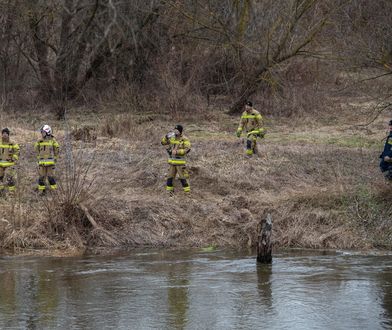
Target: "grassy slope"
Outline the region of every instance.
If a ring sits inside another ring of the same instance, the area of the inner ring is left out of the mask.
[[[32,144],[39,135],[34,129],[41,124],[38,116],[30,115],[18,121],[3,113],[0,119],[15,132],[14,139],[22,145],[22,156],[19,168],[19,190],[17,196],[0,200],[0,239],[4,248],[38,248],[79,250],[85,247],[150,245],[157,246],[238,246],[255,245],[258,223],[268,213],[272,213],[274,224],[274,241],[277,246],[325,248],[391,248],[392,218],[392,188],[384,182],[378,168],[378,157],[382,144],[381,140],[385,132],[382,118],[365,129],[352,126],[353,119],[349,113],[336,119],[326,116],[313,121],[309,118],[275,118],[268,121],[268,134],[259,146],[260,156],[249,160],[244,157],[242,141],[233,136],[239,119],[215,112],[182,120],[193,145],[189,158],[192,193],[190,198],[184,197],[178,183],[175,198],[169,198],[165,191],[166,153],[159,143],[161,136],[176,123],[165,116],[116,114],[104,111],[93,115],[76,112],[69,114],[68,124],[71,131],[88,124],[96,128],[97,139],[90,142],[72,141],[75,175],[70,181],[74,184],[67,187],[70,148],[66,148],[65,123],[50,120],[63,147],[58,169],[63,188],[57,193],[44,198],[36,196],[33,190],[36,173]],[[89,208],[89,213],[97,223],[97,227],[92,227],[79,203]]]

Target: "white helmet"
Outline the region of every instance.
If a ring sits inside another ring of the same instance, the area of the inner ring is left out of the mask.
[[[48,125],[44,125],[43,127],[42,125],[41,132],[45,132],[47,135],[51,135],[52,134],[52,130],[50,126]]]

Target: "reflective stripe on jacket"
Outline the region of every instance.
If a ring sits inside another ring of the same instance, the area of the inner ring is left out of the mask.
[[[167,150],[170,156],[172,156],[168,159],[168,163],[172,165],[185,165],[186,163],[185,157],[189,152],[191,149],[191,144],[189,140],[186,136],[182,135],[179,137],[173,137],[169,139],[166,136],[162,138],[161,143],[163,145],[167,145],[169,146]],[[173,155],[172,154],[174,150],[177,154]]]
[[[241,132],[244,128],[247,132],[253,131],[260,130],[262,129],[262,119],[263,119],[260,113],[256,110],[252,108],[250,112],[244,111],[241,116],[240,122],[237,131]]]
[[[41,139],[36,142],[34,146],[37,154],[38,164],[43,166],[54,165],[56,162],[58,156],[59,150],[59,145],[57,141],[52,137],[48,137],[48,138]]]
[[[168,159],[168,163],[172,165],[185,165],[186,163],[186,161],[184,157],[172,157]]]
[[[9,142],[1,142],[0,147],[0,167],[7,167],[15,165],[19,158],[19,153],[20,149],[18,144],[16,144]]]

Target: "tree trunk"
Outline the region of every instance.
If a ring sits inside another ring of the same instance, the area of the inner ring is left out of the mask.
[[[40,27],[38,18],[33,15],[30,19],[30,28],[32,32],[33,41],[40,75],[41,84],[40,89],[40,93],[43,98],[46,101],[50,100],[53,95],[53,85],[48,57],[48,48],[43,41],[45,38],[43,28]]]
[[[60,32],[59,45],[58,52],[55,64],[54,77],[55,84],[56,88],[56,99],[61,100],[67,98],[69,91],[72,91],[73,85],[71,80],[70,82],[69,68],[72,64],[73,45],[70,39],[71,31],[71,26],[73,7],[73,0],[65,0],[63,4],[63,9],[61,15],[61,25]]]
[[[262,81],[261,77],[264,73],[268,71],[268,67],[262,65],[257,72],[255,72],[253,76],[248,79],[242,89],[238,99],[235,102],[228,112],[228,114],[239,114],[242,110],[247,100],[254,94],[255,94],[259,87]]]
[[[91,63],[84,76],[84,79],[80,82],[79,87],[81,88],[93,77],[94,73],[96,73],[100,67],[105,61],[107,59],[112,55],[111,51],[107,44],[106,40],[96,52],[93,57]]]
[[[272,233],[272,218],[269,213],[265,219],[261,220],[260,225],[261,223],[261,229],[258,236],[257,249],[257,262],[268,264],[272,262],[272,239],[271,241]]]

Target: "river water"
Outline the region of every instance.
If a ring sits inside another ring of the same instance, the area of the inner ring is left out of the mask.
[[[348,252],[306,251],[283,251],[275,253],[272,265],[257,266],[254,253],[249,252],[235,252],[223,250],[204,252],[199,250],[179,251],[135,250],[112,256],[88,256],[67,258],[0,256],[0,329],[329,329],[392,329],[392,257],[387,255],[366,255]]]

